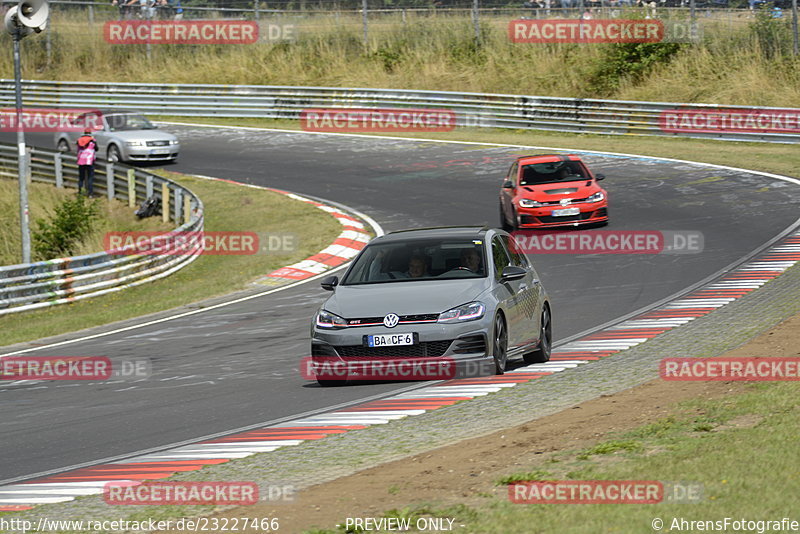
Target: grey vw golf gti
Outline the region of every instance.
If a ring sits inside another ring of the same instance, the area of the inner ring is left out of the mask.
[[[449,227],[394,232],[371,241],[356,258],[341,279],[333,275],[322,281],[322,287],[333,292],[314,317],[312,325],[311,359],[340,361],[450,357],[460,368],[487,369],[503,375],[508,358],[521,356],[527,364],[549,361],[551,346],[551,311],[547,294],[527,257],[514,249],[510,234],[498,229],[471,227]],[[338,385],[346,381],[318,378],[321,385]]]

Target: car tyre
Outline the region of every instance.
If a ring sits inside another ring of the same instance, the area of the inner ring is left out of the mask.
[[[71,151],[70,146],[67,140],[63,139],[59,139],[58,143],[57,144],[57,149],[59,152],[66,153]]]
[[[499,215],[500,216],[501,228],[506,231],[509,232],[512,230],[511,225],[509,225],[504,212],[502,204],[500,204]]]
[[[534,351],[523,354],[523,359],[526,364],[546,363],[550,360],[552,345],[552,325],[551,316],[549,308],[545,306],[542,312],[540,331],[540,338],[539,347]]]
[[[115,144],[110,144],[107,150],[107,161],[111,163],[121,162],[122,160],[121,154],[119,149]]]
[[[318,384],[323,387],[334,387],[343,386],[347,384],[347,380],[327,380],[317,379]]]
[[[508,336],[506,326],[502,315],[498,314],[495,318],[493,341],[493,356],[495,371],[495,375],[503,375],[505,371],[507,360],[507,354]]]

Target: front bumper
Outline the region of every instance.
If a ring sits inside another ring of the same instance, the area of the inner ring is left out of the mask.
[[[173,145],[175,146],[152,148],[154,147],[125,147],[126,153],[123,155],[124,159],[132,161],[168,161],[176,159],[179,153],[180,145]]]
[[[528,208],[518,207],[518,229],[569,226],[578,226],[599,223],[608,221],[608,206],[606,201],[594,204],[575,204],[568,207],[580,208],[580,213],[576,215],[566,216],[553,216],[552,213],[554,209],[562,209],[561,207],[551,206],[532,208]]]
[[[352,327],[336,330],[320,329],[315,326],[312,331],[311,352],[311,360],[346,362],[380,362],[406,360],[449,360],[456,363],[458,376],[472,376],[476,374],[484,374],[486,367],[485,363],[492,361],[490,350],[493,320],[486,316],[479,320],[462,323],[403,324],[391,329],[382,326]],[[400,333],[412,333],[415,337],[415,345],[387,347],[369,347],[366,343],[366,336],[380,334],[397,334]]]

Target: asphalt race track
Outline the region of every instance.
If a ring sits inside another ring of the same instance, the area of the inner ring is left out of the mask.
[[[404,382],[324,389],[302,380],[297,370],[298,359],[308,353],[308,328],[312,313],[327,295],[315,282],[230,306],[121,333],[28,353],[40,356],[109,356],[112,360],[149,359],[155,374],[141,382],[95,383],[41,383],[1,388],[3,452],[0,462],[0,481],[56,470],[297,415],[408,387]],[[754,251],[790,225],[797,218],[800,190],[792,184],[755,174],[642,158],[588,155],[589,166],[608,177],[603,183],[610,196],[611,230],[688,230],[704,232],[705,246],[703,253],[682,255],[541,255],[535,263],[553,301],[556,340],[563,339],[654,303],[700,281]],[[498,188],[513,156],[544,151],[401,140],[175,126],[168,129],[180,136],[183,148],[179,161],[170,170],[220,177],[307,194],[339,202],[369,214],[388,231],[411,227],[469,224],[498,224]],[[30,135],[28,141],[52,148],[50,137]],[[1,138],[13,142],[13,135],[4,133]]]

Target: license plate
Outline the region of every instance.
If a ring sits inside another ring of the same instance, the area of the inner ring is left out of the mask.
[[[156,150],[151,150],[151,155],[164,155],[169,154],[169,150],[167,149],[154,149]]]
[[[414,335],[411,333],[400,333],[398,334],[370,335],[367,336],[367,343],[369,347],[397,346],[406,345],[414,345]]]
[[[580,208],[567,208],[563,209],[552,210],[551,215],[556,217],[561,216],[572,216],[580,214]]]

